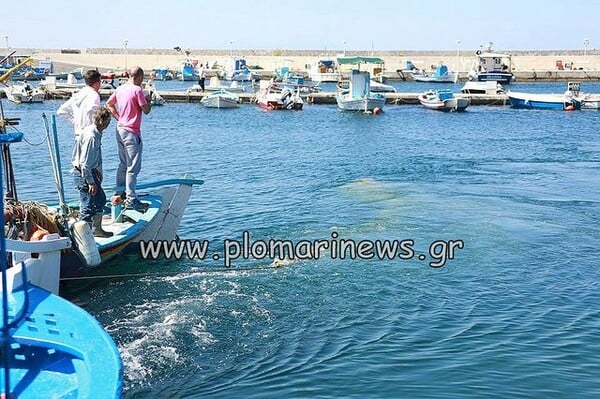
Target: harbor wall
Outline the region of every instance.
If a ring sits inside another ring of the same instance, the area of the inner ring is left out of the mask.
[[[176,70],[184,55],[173,49],[136,49],[98,48],[95,49],[18,49],[19,53],[33,55],[36,60],[51,60],[57,71],[67,71],[78,67],[97,68],[103,72],[110,71],[120,71],[137,64],[147,71],[160,67]],[[534,80],[539,79],[600,79],[600,50],[569,50],[519,51],[501,50],[512,55],[513,71],[518,79]],[[245,57],[248,66],[259,66],[266,71],[273,71],[282,66],[288,66],[295,70],[305,71],[324,53],[313,50],[238,50],[234,52],[227,50],[191,50],[189,55],[203,63],[226,65],[227,61],[232,55]],[[347,52],[347,55],[377,56],[384,59],[386,71],[390,73],[404,68],[409,59],[417,68],[428,69],[442,62],[462,74],[466,74],[470,69],[475,59],[475,51],[381,51],[377,52],[357,51]],[[561,61],[563,65],[569,65],[572,69],[558,70],[556,61]],[[328,57],[342,56],[341,53],[329,52]]]

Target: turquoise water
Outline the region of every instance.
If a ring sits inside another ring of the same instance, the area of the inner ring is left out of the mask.
[[[413,106],[388,106],[382,116],[341,113],[334,106],[312,105],[299,112],[265,112],[250,104],[235,110],[211,110],[196,104],[168,104],[154,110],[144,121],[145,154],[141,181],[191,174],[206,181],[194,191],[179,232],[182,239],[210,240],[210,253],[223,253],[225,240],[241,240],[245,230],[252,240],[326,240],[334,234],[346,240],[414,240],[415,256],[409,260],[332,259],[330,252],[321,251],[319,259],[288,261],[276,268],[271,259],[238,259],[229,270],[213,259],[139,261],[135,255],[123,256],[108,264],[107,273],[128,271],[128,277],[88,281],[68,290],[68,297],[94,314],[116,340],[125,363],[125,398],[264,397],[495,397],[600,397],[600,274],[598,264],[600,237],[600,170],[599,113],[514,110],[507,107],[472,106],[463,114],[445,114]],[[55,111],[61,102],[50,101],[29,107],[4,104],[7,115],[24,117],[21,127],[31,144],[12,145],[21,199],[55,199],[40,113]],[[429,244],[439,240],[465,243],[443,267],[430,267]],[[106,176],[114,176],[116,152],[112,130],[104,140]],[[562,91],[564,84],[513,85],[514,90]],[[70,149],[70,130],[58,121],[64,164]],[[600,85],[589,83],[585,91],[600,92]],[[35,174],[28,167],[35,158]]]

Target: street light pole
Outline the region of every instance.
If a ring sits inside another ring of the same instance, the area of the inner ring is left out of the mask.
[[[233,41],[229,41],[230,47],[230,57],[233,58]]]
[[[590,43],[590,39],[586,38],[585,37],[583,41],[584,47],[584,67],[587,67],[587,50]]]
[[[9,40],[8,42],[9,37],[8,35],[4,35],[5,42],[6,46],[6,56],[8,57],[10,52],[9,49]]]
[[[459,67],[460,53],[460,44],[462,43],[461,40],[457,40],[456,42],[457,46],[456,63],[456,73],[460,72],[459,71]]]
[[[124,48],[125,62],[125,71],[129,70],[128,69],[128,61],[127,57],[128,55],[127,50],[128,40],[124,40],[123,43]]]
[[[345,58],[346,54],[346,46],[347,42],[345,40],[343,43],[344,48],[343,46],[343,55]]]

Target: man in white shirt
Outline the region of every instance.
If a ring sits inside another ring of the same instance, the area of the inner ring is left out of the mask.
[[[101,83],[101,74],[96,70],[89,70],[84,74],[85,86],[75,94],[59,108],[56,114],[64,119],[74,127],[75,143],[72,155],[72,161],[74,168],[78,163],[79,154],[77,140],[85,127],[94,124],[93,117],[96,109],[100,107],[100,97],[98,93]]]

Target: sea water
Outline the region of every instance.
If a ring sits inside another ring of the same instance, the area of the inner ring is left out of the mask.
[[[123,255],[106,265],[105,274],[125,274],[118,278],[99,278],[72,284],[65,294],[99,319],[117,343],[124,362],[125,398],[274,397],[427,397],[534,397],[600,397],[600,274],[598,262],[600,238],[600,113],[518,110],[507,107],[470,106],[465,113],[443,113],[414,106],[387,106],[380,116],[340,112],[331,105],[308,105],[300,112],[266,112],[251,104],[232,110],[207,109],[197,104],[169,104],[155,108],[143,120],[144,156],[140,182],[191,175],[206,182],[195,187],[179,230],[179,237],[190,242],[207,240],[210,256],[200,259],[140,260],[138,254]],[[29,142],[11,145],[20,199],[56,202],[56,191],[49,161],[42,112],[50,117],[62,102],[14,106],[3,101],[6,116],[23,118],[19,127]],[[223,252],[247,238],[247,244],[280,240],[331,244],[299,259],[236,258],[225,268]],[[330,247],[343,240],[350,245],[388,240],[409,243],[414,253],[392,259],[336,253]],[[106,184],[111,186],[117,161],[113,122],[103,140]],[[73,133],[62,120],[57,121],[63,169],[67,169]],[[565,84],[528,85],[540,92],[560,92]],[[77,198],[66,176],[65,196]],[[588,84],[588,92],[600,92],[600,85]],[[455,243],[451,259],[444,244]]]

